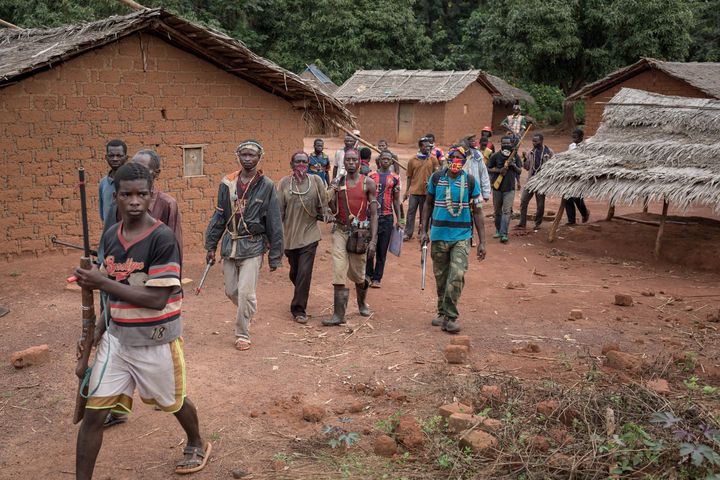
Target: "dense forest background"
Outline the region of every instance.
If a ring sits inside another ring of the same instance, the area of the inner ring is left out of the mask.
[[[145,7],[162,7],[189,19],[220,30],[242,41],[252,50],[299,74],[308,63],[315,63],[339,85],[358,69],[389,69],[393,68],[455,70],[480,68],[500,76],[532,93],[538,102],[529,112],[539,120],[554,123],[561,122],[564,97],[613,70],[645,57],[679,61],[720,61],[720,0],[462,0],[452,1],[430,0],[141,0]],[[132,11],[117,0],[0,0],[0,18],[23,28],[50,27],[99,19],[115,14],[125,14]]]

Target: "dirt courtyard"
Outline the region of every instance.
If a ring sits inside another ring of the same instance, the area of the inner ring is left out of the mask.
[[[215,446],[208,467],[191,478],[224,479],[248,472],[255,478],[458,478],[445,470],[430,471],[411,453],[396,464],[373,461],[373,442],[384,420],[399,411],[421,419],[434,416],[438,406],[455,400],[474,401],[439,385],[477,373],[556,383],[570,387],[586,381],[588,371],[596,367],[621,384],[662,376],[670,381],[670,394],[684,399],[689,374],[706,386],[720,386],[719,325],[707,317],[720,308],[720,261],[717,256],[720,228],[714,223],[667,224],[661,261],[651,259],[656,227],[643,224],[604,220],[607,206],[600,202],[588,202],[593,215],[589,224],[562,228],[555,243],[547,243],[548,221],[539,233],[514,234],[505,246],[492,239],[492,218],[486,218],[487,259],[481,263],[472,257],[460,306],[460,325],[472,343],[466,364],[448,365],[443,354],[450,336],[431,326],[436,299],[430,267],[425,291],[420,291],[420,254],[417,239],[404,243],[401,258],[390,256],[381,289],[372,289],[367,299],[374,313],[369,319],[358,316],[354,292],[350,296],[348,328],[323,328],[319,322],[331,314],[332,293],[328,227],[324,227],[314,271],[307,327],[292,323],[288,308],[292,290],[287,265],[272,273],[263,265],[258,292],[258,313],[251,326],[252,348],[244,353],[233,349],[234,307],[223,293],[221,268],[213,267],[201,296],[193,295],[203,268],[204,252],[185,252],[184,276],[196,281],[186,286],[183,315],[188,394],[198,408],[202,433]],[[67,251],[0,264],[0,304],[11,311],[0,319],[0,359],[0,479],[74,478],[76,428],[71,422],[76,387],[74,346],[80,330],[80,294],[66,289],[65,280],[79,260],[78,251]],[[142,404],[136,394],[134,410],[126,424],[107,429],[95,472],[96,479],[168,479],[182,453],[184,434],[173,418]],[[673,355],[691,351],[697,361],[685,376],[666,368],[626,377],[605,366],[602,347],[610,344],[651,364],[671,362]],[[13,352],[38,344],[50,345],[50,362],[16,371],[7,360]],[[359,441],[342,455],[322,444],[324,426],[340,425],[359,434]],[[327,413],[319,423],[303,420],[303,406],[321,406]],[[613,305],[615,294],[630,294],[636,303],[629,307]],[[638,206],[618,208],[619,214],[641,211]],[[581,319],[567,320],[572,309],[582,310]],[[565,139],[557,138],[547,142],[561,150]],[[556,211],[558,201],[549,199],[545,210]],[[335,138],[327,147],[328,154],[341,143]],[[711,217],[708,211],[696,210],[687,214]],[[404,148],[400,159],[415,149]]]

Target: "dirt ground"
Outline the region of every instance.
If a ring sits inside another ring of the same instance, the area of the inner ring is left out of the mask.
[[[568,386],[584,381],[590,366],[603,363],[602,346],[611,343],[651,361],[687,351],[697,352],[696,376],[707,385],[720,385],[718,324],[706,321],[706,315],[720,309],[720,263],[717,252],[720,230],[716,223],[668,224],[661,261],[651,259],[656,227],[620,221],[605,222],[604,203],[589,201],[592,216],[589,225],[561,228],[559,240],[547,242],[547,221],[540,233],[513,234],[507,246],[490,239],[492,218],[487,218],[488,252],[485,262],[471,261],[460,306],[462,333],[471,337],[472,344],[467,365],[447,365],[442,352],[450,337],[429,324],[435,313],[434,280],[429,272],[427,290],[421,291],[418,241],[405,242],[401,258],[390,256],[381,289],[370,290],[369,301],[374,313],[368,320],[359,316],[351,293],[348,328],[323,328],[319,322],[331,314],[332,293],[328,227],[319,248],[309,306],[310,322],[304,327],[293,323],[288,312],[292,289],[286,266],[273,273],[263,266],[258,292],[258,313],[252,325],[252,349],[243,353],[233,349],[234,307],[224,296],[220,268],[213,267],[202,295],[194,296],[194,283],[187,287],[183,313],[188,395],[198,407],[203,435],[215,445],[209,467],[192,478],[232,479],[232,470],[242,469],[257,478],[392,478],[393,465],[366,466],[361,459],[370,457],[379,421],[400,410],[422,419],[434,415],[438,405],[455,400],[452,393],[433,388],[440,379],[461,378],[473,372],[496,373],[531,380],[551,380]],[[0,304],[11,310],[0,321],[0,410],[0,478],[73,478],[76,428],[71,422],[76,387],[74,345],[80,329],[80,293],[65,289],[65,278],[78,262],[77,252],[66,250],[39,259],[29,258],[0,264]],[[137,398],[129,423],[107,429],[95,472],[98,479],[171,479],[174,462],[180,458],[185,436],[174,419],[143,404]],[[343,464],[330,448],[318,443],[323,426],[342,423],[361,435],[351,465]],[[14,351],[45,343],[50,346],[51,362],[16,371],[7,360]],[[184,276],[199,280],[203,267],[203,252],[185,252]],[[302,420],[304,405],[321,405],[328,413],[319,424]],[[632,294],[636,305],[623,308],[612,303],[616,293]],[[682,378],[671,377],[672,395],[683,395]],[[531,342],[540,348],[535,352],[511,352]],[[582,319],[568,321],[571,309],[582,309]],[[548,138],[549,145],[563,149],[564,139]],[[637,206],[618,208],[618,214],[640,211]],[[359,401],[362,409],[358,414],[345,411]],[[547,211],[556,210],[558,201],[548,200]],[[710,212],[698,210],[688,214],[711,217]],[[403,158],[415,149],[397,149]],[[327,151],[341,143],[333,139]],[[369,385],[372,395],[358,385]]]

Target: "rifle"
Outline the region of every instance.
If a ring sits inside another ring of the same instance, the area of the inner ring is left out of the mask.
[[[50,239],[53,244],[67,247],[79,250],[84,250],[84,246],[71,243],[60,240],[54,235]],[[89,249],[89,255],[97,257],[97,250]]]
[[[427,244],[427,240],[423,240],[422,244],[421,253],[421,269],[422,273],[421,284],[421,290],[425,289],[426,274],[427,260],[427,251],[428,247]]]
[[[82,288],[82,333],[79,341],[80,347],[75,372],[80,380],[80,386],[77,392],[73,420],[74,425],[83,419],[87,401],[88,385],[84,380],[88,368],[88,364],[94,340],[94,333],[96,320],[94,306],[94,298],[92,289]],[[91,266],[89,232],[85,183],[85,170],[81,166],[78,171],[79,175],[79,181],[83,238],[83,247],[84,253],[80,260],[80,268],[90,270]]]
[[[523,134],[519,141],[516,144],[510,156],[505,160],[504,168],[508,168],[510,164],[514,159],[521,144],[527,134],[532,128],[532,124],[530,124]],[[493,184],[493,188],[499,189],[502,182],[504,178],[504,174],[499,174],[496,180]]]
[[[199,295],[204,284],[210,269],[214,264],[214,261],[210,261],[212,262],[208,262],[205,268],[199,283],[198,286],[195,291],[195,295]]]

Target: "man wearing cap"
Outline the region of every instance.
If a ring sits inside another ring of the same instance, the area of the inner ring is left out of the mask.
[[[491,138],[493,133],[490,126],[486,126],[482,128],[480,142],[481,144],[483,139],[487,140],[486,141],[486,146],[490,149],[492,153],[495,153],[495,148],[493,144],[490,140],[490,136]]]
[[[464,286],[464,275],[467,270],[473,222],[479,237],[479,244],[477,248],[477,258],[482,261],[486,256],[484,224],[480,199],[481,194],[478,182],[474,177],[463,170],[466,159],[466,151],[462,146],[456,145],[449,150],[447,157],[448,167],[433,173],[428,184],[422,225],[421,244],[431,241],[431,254],[438,298],[437,305],[437,317],[430,323],[449,333],[457,333],[461,330],[458,321],[458,302]],[[432,229],[429,228],[432,218]]]
[[[205,236],[206,259],[208,263],[215,263],[217,245],[221,240],[221,252],[226,296],[237,306],[235,329],[235,348],[242,351],[250,349],[249,324],[257,309],[256,286],[265,251],[269,250],[268,260],[271,273],[280,266],[283,249],[283,237],[281,217],[277,193],[273,182],[257,167],[264,152],[260,143],[251,139],[241,143],[235,152],[241,169],[225,176],[219,186],[217,206],[208,226]]]

